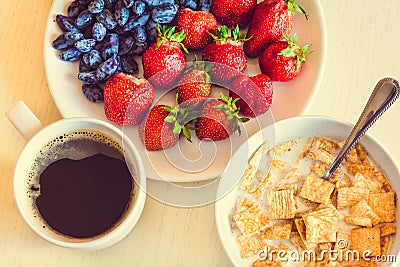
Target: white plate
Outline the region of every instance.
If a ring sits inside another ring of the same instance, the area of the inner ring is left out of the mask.
[[[177,147],[167,150],[168,160],[163,152],[155,152],[147,153],[137,134],[137,127],[127,130],[131,139],[140,152],[146,172],[148,178],[159,180],[165,179],[170,181],[181,182],[199,181],[219,177],[237,146],[257,131],[271,122],[270,113],[246,124],[244,138],[233,137],[230,142],[205,143],[201,145],[201,151],[199,151],[197,139],[191,144],[181,142],[182,147]],[[271,110],[275,120],[279,120],[301,114],[307,109],[312,100],[319,85],[325,61],[326,45],[326,38],[325,23],[321,6],[320,0],[304,0],[298,1],[309,15],[308,21],[302,15],[296,14],[292,33],[298,33],[300,46],[308,43],[312,44],[313,53],[305,65],[300,76],[287,83],[274,83],[274,98]],[[70,63],[62,62],[59,58],[59,51],[52,48],[52,42],[61,32],[55,21],[55,15],[60,14],[67,14],[67,7],[71,0],[54,0],[48,16],[47,25],[44,37],[44,57],[46,77],[54,100],[63,117],[77,117],[82,116],[91,117],[107,121],[103,109],[103,104],[90,103],[81,92],[81,82],[77,80],[78,68],[78,63]],[[260,72],[257,59],[251,59],[248,63],[247,73],[252,75]],[[180,154],[183,150],[188,159],[184,162],[190,163],[192,171],[188,171],[178,165],[182,162]],[[156,91],[156,100],[161,96],[161,92]],[[165,101],[171,101],[172,91]],[[143,73],[140,67],[139,77]],[[141,68],[141,60],[137,61]],[[216,89],[213,95],[218,95]],[[208,157],[200,159],[201,155]],[[209,152],[216,155],[210,156]]]
[[[231,230],[231,222],[230,217],[233,208],[237,202],[239,194],[237,186],[244,170],[239,171],[228,169],[221,177],[217,192],[218,199],[215,205],[215,210],[216,226],[220,240],[227,255],[235,266],[251,266],[252,261],[243,259],[240,255],[240,248],[235,239],[235,235]],[[345,140],[353,127],[351,124],[333,118],[313,116],[301,116],[284,120],[262,129],[262,136],[268,136],[271,132],[275,132],[275,143],[278,144],[301,137],[306,137],[318,136],[331,138],[335,140]],[[400,192],[399,168],[393,159],[380,143],[367,134],[360,141],[367,151],[373,152],[370,155],[378,166],[382,169],[388,178],[391,185],[395,192]],[[250,155],[253,150],[261,144],[260,140],[252,137],[248,140],[249,144],[243,144],[232,157],[230,165],[239,166],[247,163],[247,158],[243,155]],[[388,254],[392,255],[396,255],[398,260],[400,253],[400,235],[396,233],[389,247]],[[397,227],[399,227],[400,217],[400,203],[397,198],[396,208],[397,207],[396,215]],[[379,266],[390,266],[390,263],[386,263]],[[287,266],[301,266],[303,265],[288,264]],[[233,186],[234,188],[228,193],[227,189]],[[252,148],[248,154],[249,147]],[[255,138],[260,135],[254,135]]]

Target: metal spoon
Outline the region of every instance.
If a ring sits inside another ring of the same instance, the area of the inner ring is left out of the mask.
[[[325,174],[322,178],[328,180],[338,167],[348,153],[360,139],[365,133],[386,110],[397,100],[400,94],[399,85],[398,81],[392,78],[383,78],[378,82],[369,99],[365,107],[356,124],[353,128],[350,134],[333,162]]]

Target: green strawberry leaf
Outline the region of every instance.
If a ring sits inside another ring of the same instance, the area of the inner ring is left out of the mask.
[[[182,129],[183,134],[189,142],[192,142],[191,138],[191,134],[187,126],[186,128],[185,125]]]
[[[296,13],[298,13],[304,15],[306,19],[308,19],[308,15],[304,9],[299,5],[297,4],[295,0],[286,0],[287,2],[288,8],[291,12]]]

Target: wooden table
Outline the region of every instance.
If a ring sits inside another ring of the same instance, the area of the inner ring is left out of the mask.
[[[143,214],[139,222],[127,238],[110,248],[100,251],[78,251],[61,248],[46,242],[35,235],[24,222],[17,209],[13,197],[12,180],[14,168],[18,157],[26,143],[3,114],[0,121],[0,266],[190,266],[230,266],[231,264],[220,244],[214,223],[214,205],[191,209],[175,208],[160,203],[148,196]],[[376,82],[384,76],[390,76],[400,79],[400,57],[398,51],[400,32],[398,16],[398,0],[367,0],[363,1],[349,0],[321,0],[325,15],[328,34],[328,53],[324,75],[318,93],[307,114],[332,116],[352,122],[356,121]],[[23,100],[45,125],[61,118],[53,101],[47,85],[44,71],[42,50],[43,38],[47,15],[51,5],[51,0],[21,1],[1,0],[0,8],[0,114],[4,113],[11,104],[18,100]],[[396,161],[400,162],[400,104],[396,103],[370,130],[370,134],[377,138],[391,153]]]

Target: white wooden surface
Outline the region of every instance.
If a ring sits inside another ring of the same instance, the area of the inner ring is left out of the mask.
[[[17,100],[24,100],[45,125],[61,118],[53,102],[47,85],[43,66],[42,41],[48,11],[52,0],[21,1],[9,0],[0,0],[0,6],[0,194],[0,266],[183,266],[230,266],[231,263],[220,245],[214,223],[214,205],[192,209],[182,209],[166,206],[148,197],[143,214],[138,224],[127,238],[111,248],[94,252],[63,249],[47,243],[36,236],[25,224],[20,216],[14,203],[12,189],[12,177],[17,158],[24,145],[24,140],[3,115],[8,107]],[[328,52],[326,68],[319,91],[307,114],[327,115],[355,122],[375,83],[384,76],[392,76],[400,80],[400,57],[398,51],[400,36],[398,0],[321,0],[326,20],[328,35]],[[400,103],[396,104],[371,128],[370,133],[379,139],[384,146],[390,150],[396,161],[400,162]]]

